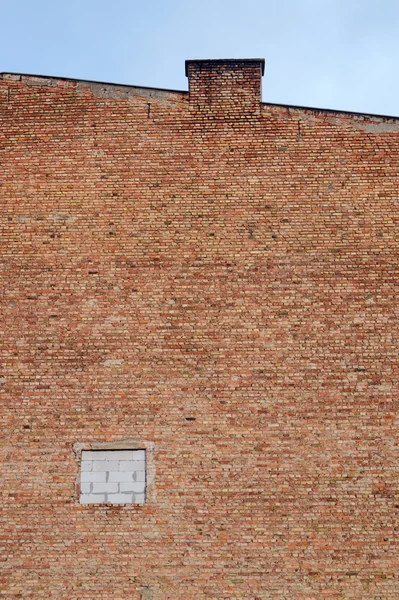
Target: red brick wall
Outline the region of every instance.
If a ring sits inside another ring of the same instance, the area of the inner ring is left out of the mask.
[[[189,64],[190,94],[5,75],[0,80],[0,157],[2,316],[1,379],[4,493],[1,508],[3,597],[7,599],[103,600],[148,599],[393,599],[399,597],[398,562],[398,427],[397,364],[399,339],[397,301],[399,121],[259,104],[260,63],[208,63]],[[133,440],[154,443],[154,489],[144,506],[79,506],[76,484],[79,474],[77,446]],[[198,101],[211,74],[225,102]]]

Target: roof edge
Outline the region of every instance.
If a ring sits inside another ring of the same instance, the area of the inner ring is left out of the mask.
[[[4,71],[0,73],[0,80],[5,75],[59,81],[69,81],[84,84],[84,83],[119,87],[129,89],[140,89],[157,92],[163,92],[189,95],[187,90],[180,90],[127,84],[75,78],[58,76],[50,76],[28,73],[20,73]],[[341,114],[352,115],[356,117],[368,117],[382,119],[399,120],[399,116],[365,112],[351,111],[340,109],[335,109],[298,105],[283,104],[270,102],[261,102],[262,106],[279,107],[288,109],[309,110],[307,111]],[[242,59],[247,61],[258,60],[264,60],[262,59]],[[210,62],[205,59],[198,59],[206,62]],[[219,60],[224,63],[223,59],[215,59],[215,61]],[[240,60],[238,59],[228,59],[231,60]]]
[[[305,110],[315,112],[330,113],[339,114],[343,114],[356,117],[368,117],[382,119],[399,120],[399,116],[381,114],[375,113],[371,113],[352,111],[340,109],[333,109],[316,107],[299,105],[292,105],[276,103],[268,102],[262,102],[262,106],[279,107],[289,109]]]
[[[85,79],[76,78],[59,76],[45,75],[29,73],[6,72],[0,72],[0,79],[3,79],[3,75],[16,76],[30,78],[34,78],[46,80],[63,81],[69,81],[84,84],[84,83],[120,87],[131,89],[140,89],[174,93],[181,93],[188,94],[188,90],[179,90],[146,86],[138,85],[132,85],[128,84]]]

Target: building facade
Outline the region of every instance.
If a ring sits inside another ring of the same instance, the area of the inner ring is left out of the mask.
[[[0,154],[2,330],[0,389],[3,444],[1,520],[2,540],[2,592],[4,599],[135,600],[397,599],[399,595],[398,386],[398,179],[399,119],[261,103],[262,59],[247,60],[187,60],[189,93],[6,73],[0,75]]]

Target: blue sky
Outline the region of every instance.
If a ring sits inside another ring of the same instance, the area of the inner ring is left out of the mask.
[[[184,61],[188,58],[266,58],[266,72],[263,81],[263,101],[269,102],[366,112],[399,116],[399,2],[395,0],[180,0],[66,0],[0,0],[1,33],[0,40],[0,71],[39,74],[175,89],[188,89],[184,72]]]

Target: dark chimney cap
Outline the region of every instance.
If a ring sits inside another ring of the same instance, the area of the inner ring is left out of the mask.
[[[265,60],[258,58],[252,58],[250,59],[190,59],[185,61],[185,73],[188,77],[188,68],[190,64],[225,64],[258,63],[261,67],[261,73],[263,77],[265,70]]]

